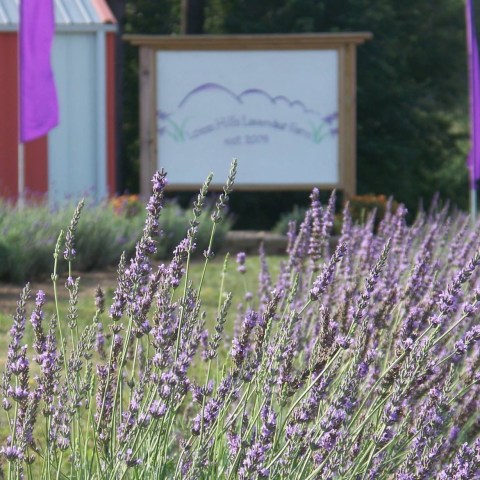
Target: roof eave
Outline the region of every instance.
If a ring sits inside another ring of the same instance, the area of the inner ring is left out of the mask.
[[[89,32],[94,33],[99,31],[108,32],[117,32],[118,26],[114,24],[93,24],[89,25],[87,24],[83,25],[77,24],[57,24],[55,27],[55,32],[61,33],[62,32],[70,33],[81,32]],[[0,32],[18,32],[18,24],[4,24],[0,26]]]

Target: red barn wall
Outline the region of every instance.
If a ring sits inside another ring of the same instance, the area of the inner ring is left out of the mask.
[[[18,176],[17,172],[18,150],[18,73],[17,34],[14,32],[0,33],[0,100],[0,196],[10,199],[15,199],[18,194]],[[29,198],[36,198],[43,196],[48,191],[48,155],[47,136],[28,142],[25,147],[25,190]]]
[[[18,154],[18,67],[17,38],[17,32],[1,32],[0,37],[0,181],[0,197],[13,200],[17,198],[18,192],[18,174],[17,170]],[[107,190],[110,197],[116,193],[116,181],[115,96],[115,33],[106,33],[106,53],[107,129]],[[25,144],[25,191],[28,198],[35,199],[43,198],[48,191],[48,135]]]

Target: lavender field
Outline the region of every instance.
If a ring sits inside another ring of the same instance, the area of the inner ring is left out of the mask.
[[[82,208],[78,208],[65,235],[60,235],[55,252],[55,263],[68,262],[66,282],[53,271],[55,290],[65,283],[70,295],[69,305],[55,305],[56,315],[46,316],[45,294],[24,289],[13,320],[2,383],[4,436],[1,449],[4,478],[57,479],[351,479],[480,479],[480,420],[478,416],[480,365],[478,310],[479,300],[480,231],[466,215],[436,204],[407,225],[405,207],[389,208],[379,224],[372,213],[363,224],[353,223],[346,205],[341,234],[333,250],[330,240],[334,213],[334,195],[326,205],[320,205],[318,190],[312,190],[310,207],[301,226],[290,225],[288,251],[277,275],[270,271],[262,248],[259,257],[261,267],[257,285],[246,285],[246,254],[226,256],[225,265],[236,261],[239,286],[245,284],[244,299],[236,305],[221,278],[216,309],[204,309],[203,300],[215,232],[222,219],[237,169],[233,162],[227,183],[211,215],[211,243],[205,250],[203,273],[192,282],[190,271],[200,217],[211,176],[200,190],[184,240],[176,247],[170,260],[154,268],[151,259],[156,251],[166,178],[163,172],[155,174],[144,228],[131,261],[122,256],[118,270],[118,283],[111,299],[98,289],[94,318],[78,318],[78,280],[71,274],[76,255],[75,233]]]

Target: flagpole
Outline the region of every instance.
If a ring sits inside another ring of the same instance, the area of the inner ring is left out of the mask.
[[[19,139],[18,150],[18,195],[17,204],[18,208],[24,208],[25,204],[25,164],[24,149],[24,145]]]
[[[480,160],[480,140],[479,136],[480,120],[479,114],[480,104],[479,88],[480,88],[478,48],[472,0],[465,0],[465,12],[468,62],[469,90],[470,132],[471,149],[468,158],[468,162],[470,178],[470,212],[472,227],[475,225],[477,214],[477,176],[478,174],[477,167]]]
[[[25,170],[24,147],[21,138],[21,117],[22,113],[21,108],[21,64],[20,29],[21,5],[19,5],[19,21],[17,31],[17,106],[18,104],[17,111],[18,118],[17,127],[17,139],[18,143],[17,156],[17,207],[21,209],[25,206],[24,190],[25,188]]]
[[[477,191],[475,188],[471,188],[470,191],[470,214],[472,223],[472,227],[474,227],[476,222],[477,212]]]

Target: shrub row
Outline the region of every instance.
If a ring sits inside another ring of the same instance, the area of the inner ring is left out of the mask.
[[[61,208],[54,208],[44,205],[29,205],[20,209],[3,201],[0,205],[0,280],[18,283],[48,276],[53,266],[52,251],[60,231],[65,230],[69,223],[75,205],[68,205]],[[117,263],[121,253],[125,250],[127,257],[131,255],[145,219],[144,209],[139,201],[128,201],[128,208],[118,206],[125,204],[116,199],[110,203],[95,204],[89,205],[88,201],[83,209],[77,232],[78,255],[76,259],[75,268],[80,271],[86,271],[103,268]],[[161,230],[165,233],[158,237],[158,250],[155,259],[166,259],[182,238],[188,225],[188,213],[173,201],[166,204],[160,223]],[[231,221],[227,219],[219,228],[215,241],[215,248],[220,245],[231,225]],[[210,231],[202,227],[198,231],[198,247],[201,252],[208,244]],[[205,215],[211,213],[207,207]]]

